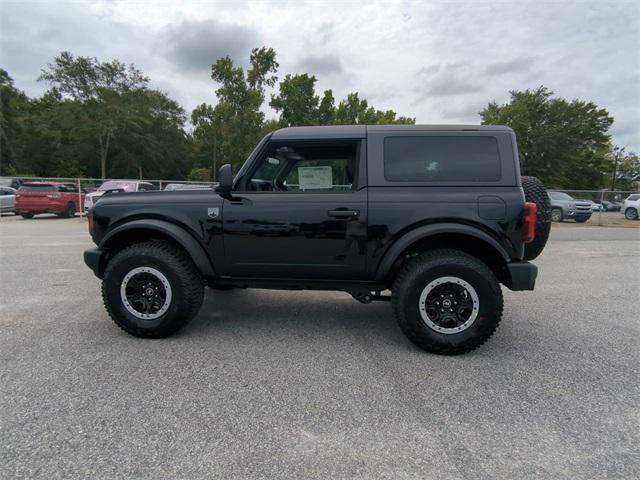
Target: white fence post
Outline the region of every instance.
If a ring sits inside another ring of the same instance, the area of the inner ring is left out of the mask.
[[[80,220],[82,223],[83,219],[83,214],[84,212],[82,198],[82,192],[80,178],[77,178],[78,201],[78,207],[80,214]]]

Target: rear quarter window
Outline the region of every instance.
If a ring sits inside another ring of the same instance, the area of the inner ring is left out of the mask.
[[[492,182],[501,180],[501,165],[497,140],[490,136],[395,136],[384,139],[384,174],[387,181],[402,182]]]

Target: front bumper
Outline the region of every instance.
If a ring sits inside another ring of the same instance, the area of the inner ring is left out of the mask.
[[[102,274],[103,270],[102,267],[105,263],[103,261],[106,253],[105,251],[97,248],[93,248],[91,249],[85,250],[83,255],[85,264],[91,269],[98,278],[102,278]]]
[[[538,270],[537,266],[526,261],[520,261],[516,262],[513,262],[506,264],[509,271],[510,281],[505,285],[511,290],[515,291],[530,290],[534,290]]]
[[[592,215],[593,212],[589,210],[590,211],[580,210],[570,210],[565,213],[565,218],[574,219],[589,219]]]

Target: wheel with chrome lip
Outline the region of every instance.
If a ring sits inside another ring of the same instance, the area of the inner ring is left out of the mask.
[[[170,335],[188,323],[198,312],[203,301],[204,291],[203,281],[191,259],[182,249],[172,243],[160,241],[152,241],[131,245],[121,250],[110,260],[104,273],[102,289],[104,303],[110,316],[119,327],[135,336],[150,338],[160,338]]]
[[[468,352],[483,344],[495,331],[500,321],[503,307],[502,293],[498,282],[493,272],[479,259],[461,251],[446,249],[438,249],[421,254],[410,260],[396,277],[393,288],[393,301],[394,311],[400,327],[407,337],[415,344],[426,351],[442,354],[459,354]]]

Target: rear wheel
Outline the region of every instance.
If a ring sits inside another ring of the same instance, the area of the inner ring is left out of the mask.
[[[153,338],[162,338],[170,335],[186,325],[198,312],[203,301],[204,293],[203,281],[191,259],[183,250],[168,242],[152,241],[129,246],[117,253],[109,262],[105,271],[102,286],[103,299],[108,312],[115,323],[126,332],[138,337]]]
[[[21,215],[23,219],[30,219],[34,217],[34,214],[32,213],[22,213],[19,215]]]
[[[553,208],[551,212],[551,220],[554,222],[562,222],[563,220],[563,213],[561,209],[559,208]]]
[[[625,211],[625,218],[629,220],[637,220],[638,218],[638,211],[634,208],[627,208]]]
[[[76,211],[76,207],[74,203],[70,202],[67,206],[66,209],[58,216],[65,218],[70,218],[75,216]]]
[[[551,225],[552,214],[550,202],[548,195],[543,183],[537,177],[526,176],[522,176],[522,185],[525,195],[525,201],[535,203],[537,207],[536,216],[535,235],[533,240],[529,243],[525,245],[524,256],[524,260],[531,260],[537,258],[543,250],[547,242]]]
[[[495,331],[501,319],[503,307],[502,293],[498,282],[493,273],[483,262],[468,254],[456,250],[438,249],[419,255],[404,267],[396,278],[393,288],[393,307],[400,328],[413,343],[427,351],[440,354],[460,354],[468,352],[482,345]]]

